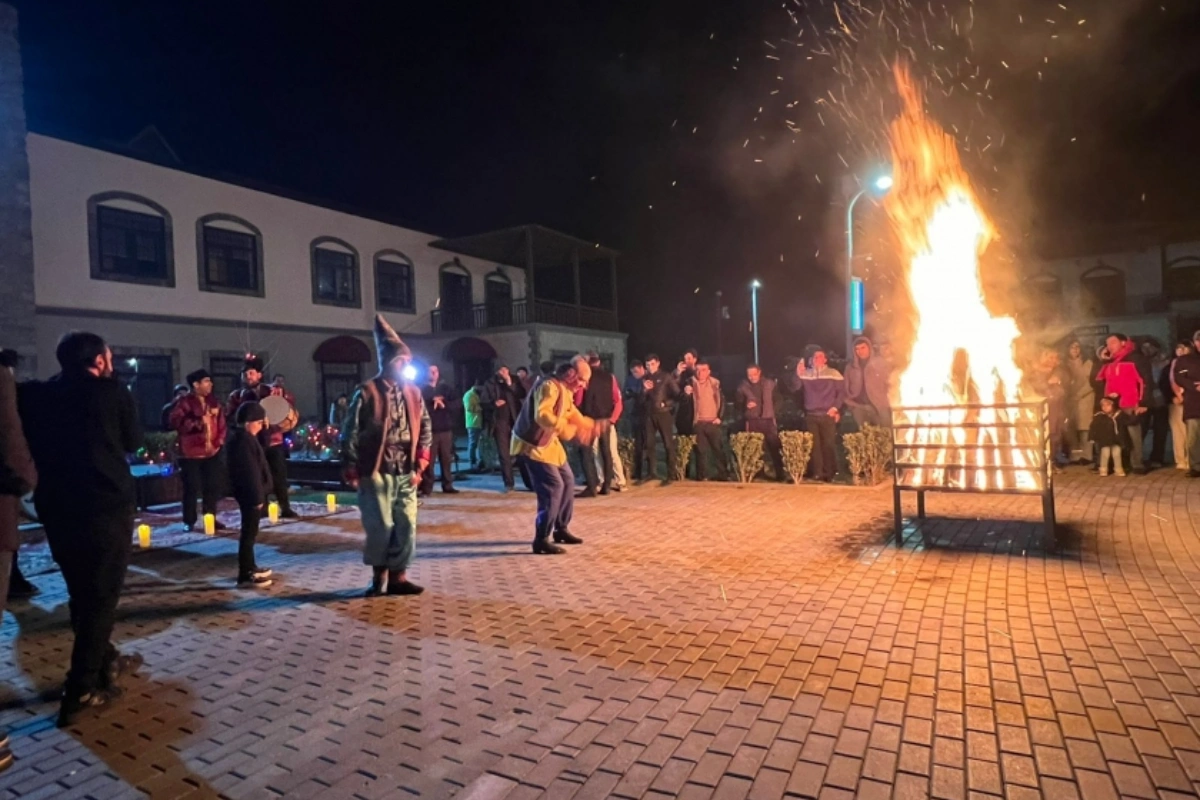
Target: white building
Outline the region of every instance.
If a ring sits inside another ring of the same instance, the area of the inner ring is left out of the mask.
[[[1031,268],[1027,284],[1034,313],[1029,315],[1048,330],[1079,337],[1090,343],[1110,333],[1152,337],[1167,345],[1178,338],[1190,338],[1193,332],[1200,329],[1200,240],[1185,232],[1154,229],[1127,229],[1083,237],[1062,237],[1045,250],[1045,259]]]
[[[30,132],[26,138],[33,249],[37,374],[56,372],[55,345],[62,332],[79,328],[99,333],[112,344],[121,376],[134,383],[144,422],[154,423],[174,384],[195,368],[209,369],[222,392],[232,389],[247,351],[263,356],[269,374],[283,374],[303,416],[316,416],[376,370],[370,329],[375,312],[382,312],[424,363],[440,363],[444,376],[463,390],[475,376],[488,374],[502,362],[516,368],[594,348],[621,373],[626,365],[625,334],[617,332],[615,252],[535,225],[460,239],[442,239],[385,221],[192,171],[177,163],[165,143],[151,131],[134,150],[98,148]],[[603,308],[587,307],[582,286],[601,296]],[[535,283],[546,286],[531,303]]]

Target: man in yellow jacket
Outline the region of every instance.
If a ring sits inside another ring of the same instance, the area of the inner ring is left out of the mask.
[[[597,421],[583,415],[574,404],[573,394],[591,375],[586,359],[579,358],[559,366],[552,377],[542,378],[535,384],[514,426],[510,453],[527,467],[537,500],[537,509],[533,553],[548,555],[566,552],[557,544],[581,544],[583,540],[570,533],[569,526],[572,518],[575,481],[562,440],[573,441],[589,449],[605,421]]]

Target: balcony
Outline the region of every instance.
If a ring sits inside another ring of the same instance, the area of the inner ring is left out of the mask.
[[[528,301],[523,298],[507,303],[477,304],[469,308],[439,308],[431,312],[432,333],[482,330],[499,327],[518,326],[535,323],[608,331],[617,331],[617,316],[615,311],[586,307],[540,299],[535,300],[531,311]]]

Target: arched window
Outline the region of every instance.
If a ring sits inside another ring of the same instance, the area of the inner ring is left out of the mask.
[[[487,325],[491,327],[513,325],[513,292],[512,281],[500,268],[485,277],[485,303],[487,318]]]
[[[1093,317],[1115,316],[1126,313],[1126,298],[1125,275],[1119,270],[1101,263],[1083,274],[1080,279],[1082,295],[1081,309],[1085,315]]]
[[[310,246],[312,278],[312,295],[314,304],[361,308],[361,302],[358,253],[353,247],[343,240],[327,236],[314,239]]]
[[[411,260],[398,250],[384,250],[375,254],[374,261],[376,304],[378,310],[414,314],[415,310],[415,295],[414,268]]]
[[[1165,293],[1168,301],[1200,300],[1200,257],[1194,256],[1185,256],[1173,260],[1167,263],[1164,278]]]
[[[244,219],[229,214],[213,213],[197,219],[197,235],[199,288],[204,291],[264,297],[265,289],[261,231]]]
[[[89,235],[90,274],[92,279],[125,282],[170,287],[175,285],[171,215],[164,207],[145,197],[122,191],[111,191],[94,195],[87,200]]]
[[[474,328],[473,309],[473,291],[471,274],[457,259],[441,266],[439,273],[439,313],[443,330],[468,330]]]
[[[1062,281],[1057,276],[1046,274],[1040,274],[1030,277],[1027,283],[1029,290],[1029,297],[1034,308],[1037,313],[1061,312],[1064,300]]]

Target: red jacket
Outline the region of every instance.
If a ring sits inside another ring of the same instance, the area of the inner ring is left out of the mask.
[[[170,427],[178,433],[178,445],[183,458],[190,459],[201,459],[215,456],[224,444],[226,436],[226,420],[220,402],[210,394],[203,398],[191,393],[178,398],[170,413]]]
[[[1103,384],[1103,392],[1104,396],[1116,394],[1119,398],[1118,407],[1125,410],[1140,407],[1145,391],[1145,382],[1139,371],[1138,366],[1131,357],[1136,348],[1133,341],[1127,341],[1124,346],[1111,355],[1111,360],[1102,367],[1097,374],[1097,381]]]

